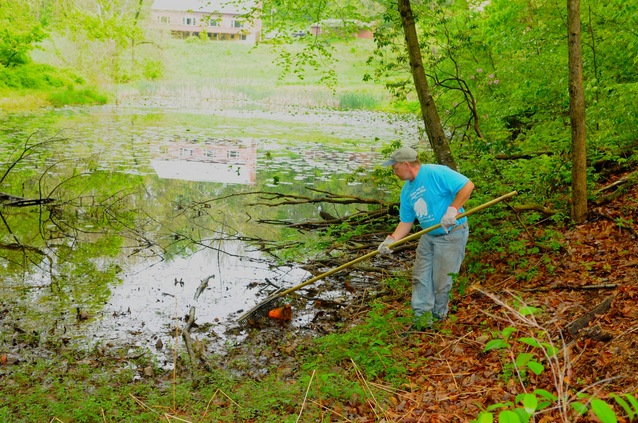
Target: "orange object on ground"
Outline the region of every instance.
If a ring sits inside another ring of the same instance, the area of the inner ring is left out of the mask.
[[[277,308],[270,310],[268,314],[270,318],[282,320],[287,321],[291,321],[292,319],[292,310],[291,305],[287,304],[282,307]]]

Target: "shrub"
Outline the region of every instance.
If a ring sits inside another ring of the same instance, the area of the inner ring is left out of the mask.
[[[71,85],[65,90],[53,93],[48,97],[51,104],[57,107],[65,105],[76,105],[99,104],[106,104],[108,100],[106,96],[88,88],[77,90]]]

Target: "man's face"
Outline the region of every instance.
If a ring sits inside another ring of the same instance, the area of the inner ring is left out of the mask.
[[[402,180],[406,180],[411,179],[411,175],[409,167],[409,164],[405,162],[400,162],[393,164],[392,167],[394,173],[398,178]]]

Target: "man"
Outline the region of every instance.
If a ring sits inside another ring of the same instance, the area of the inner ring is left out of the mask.
[[[451,275],[458,273],[465,254],[465,249],[469,233],[466,217],[456,220],[456,215],[463,212],[463,206],[470,197],[474,184],[465,176],[445,166],[430,164],[421,164],[414,149],[406,147],[396,150],[382,166],[392,166],[395,175],[405,182],[400,195],[400,222],[392,234],[388,236],[378,247],[379,254],[391,255],[390,245],[411,233],[412,226],[416,220],[423,229],[440,223],[441,227],[422,236],[419,241],[413,271],[413,281],[411,305],[415,315],[414,328],[418,330],[430,327],[434,321],[441,321],[446,318],[448,311],[449,295],[453,281]]]

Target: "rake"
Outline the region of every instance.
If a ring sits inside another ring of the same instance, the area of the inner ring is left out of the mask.
[[[379,253],[376,249],[368,253],[355,259],[314,277],[300,284],[288,289],[281,288],[243,314],[238,318],[238,322],[242,322],[250,317],[258,314],[266,306],[272,303],[276,300],[302,288],[334,274],[355,264],[373,257]],[[470,215],[516,195],[516,190],[457,215],[456,220]],[[423,235],[437,229],[441,226],[439,223],[403,238],[388,246],[394,248],[405,243],[419,238]]]

